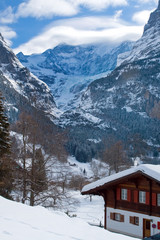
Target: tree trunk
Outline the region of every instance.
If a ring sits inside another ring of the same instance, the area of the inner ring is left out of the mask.
[[[31,171],[31,182],[30,197],[30,206],[34,206],[35,200],[35,144],[33,144],[33,154],[32,158]]]
[[[27,193],[26,186],[26,144],[25,137],[23,134],[23,147],[24,145],[23,151],[23,155],[24,153],[23,158],[23,192],[22,203],[25,203],[27,194],[26,191]]]

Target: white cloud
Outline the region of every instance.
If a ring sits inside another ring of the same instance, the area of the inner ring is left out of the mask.
[[[110,6],[116,7],[119,6],[127,5],[127,0],[70,0],[73,1],[75,5],[79,6],[80,5],[84,6],[92,10],[101,10],[109,7]]]
[[[15,38],[17,35],[15,31],[11,28],[6,25],[8,24],[12,24],[16,19],[14,14],[13,11],[12,7],[9,6],[9,7],[5,9],[6,10],[0,12],[0,32],[3,36],[4,37],[6,42],[7,42],[11,47],[12,43],[11,39]]]
[[[85,30],[99,30],[113,28],[121,27],[121,26],[126,24],[127,26],[127,23],[118,18],[117,13],[117,11],[113,17],[108,17],[104,16],[98,17],[93,16],[87,17],[77,18],[73,18],[62,20],[57,21],[49,25],[46,30],[53,28],[56,26],[68,26],[76,29]]]
[[[80,11],[80,7],[83,6],[90,9],[90,10],[94,10],[98,11],[106,8],[110,6],[116,7],[117,6],[127,5],[127,0],[53,0],[28,0],[27,2],[23,2],[19,5],[16,16],[19,17],[26,17],[31,16],[37,18],[49,18],[55,16],[53,15],[68,16],[72,16],[76,14]]]
[[[13,12],[12,7],[9,6],[8,8],[1,12],[0,13],[0,23],[3,24],[9,24],[14,22],[15,20],[15,16]]]
[[[115,19],[119,19],[121,16],[123,12],[122,10],[118,10],[117,12],[116,10]]]
[[[141,9],[145,7],[146,10],[151,10],[149,9],[157,8],[159,0],[132,0],[135,1],[136,5],[133,7],[137,8],[141,8]]]
[[[11,39],[16,37],[16,32],[14,31],[10,28],[6,26],[0,26],[0,32],[5,39],[5,40],[8,44],[10,47],[12,44],[12,43]]]
[[[38,18],[45,17],[49,18],[55,15],[66,16],[71,16],[77,13],[77,10],[69,0],[69,2],[65,0],[29,0],[28,2],[24,2],[19,5],[17,13],[17,17],[26,17],[30,16]]]
[[[141,35],[143,31],[143,26],[132,26],[127,24],[127,23],[115,18],[115,15],[111,18],[107,17],[89,17],[83,18],[67,19],[62,21],[58,21],[53,24],[48,26],[41,34],[35,37],[28,42],[22,45],[15,49],[16,54],[21,51],[25,54],[41,53],[47,49],[52,48],[61,43],[65,43],[73,45],[94,43],[97,42],[107,42],[110,44],[114,42],[120,42],[126,40],[137,40]]]
[[[133,15],[132,20],[138,23],[139,24],[143,24],[144,26],[145,22],[146,24],[149,18],[150,14],[152,11],[145,10],[143,11],[137,12]]]
[[[145,3],[143,4],[149,3],[152,1],[150,0],[138,0],[139,3]],[[154,4],[155,2],[157,5],[159,0],[152,0]]]

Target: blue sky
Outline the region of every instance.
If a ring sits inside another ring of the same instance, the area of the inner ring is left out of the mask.
[[[0,0],[0,31],[8,43],[16,53],[21,51],[25,54],[40,53],[44,52],[47,49],[52,48],[61,43],[65,43],[74,45],[83,44],[87,44],[99,42],[105,42],[108,44],[118,43],[125,40],[137,40],[142,34],[144,25],[148,20],[150,12],[156,8],[158,4],[158,0]]]

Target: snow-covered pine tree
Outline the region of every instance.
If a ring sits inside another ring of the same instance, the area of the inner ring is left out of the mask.
[[[3,100],[1,93],[0,94],[0,195],[5,197],[10,198],[10,192],[12,188],[12,169],[10,155],[10,146],[9,129],[9,125],[8,120],[4,113]]]

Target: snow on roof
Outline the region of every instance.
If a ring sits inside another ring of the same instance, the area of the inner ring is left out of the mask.
[[[120,179],[127,176],[140,171],[141,172],[144,174],[145,174],[160,182],[160,165],[142,164],[137,167],[133,167],[129,169],[123,171],[112,175],[99,180],[89,184],[83,187],[82,192],[82,194],[89,191],[102,186],[105,184],[109,183],[118,179]]]

